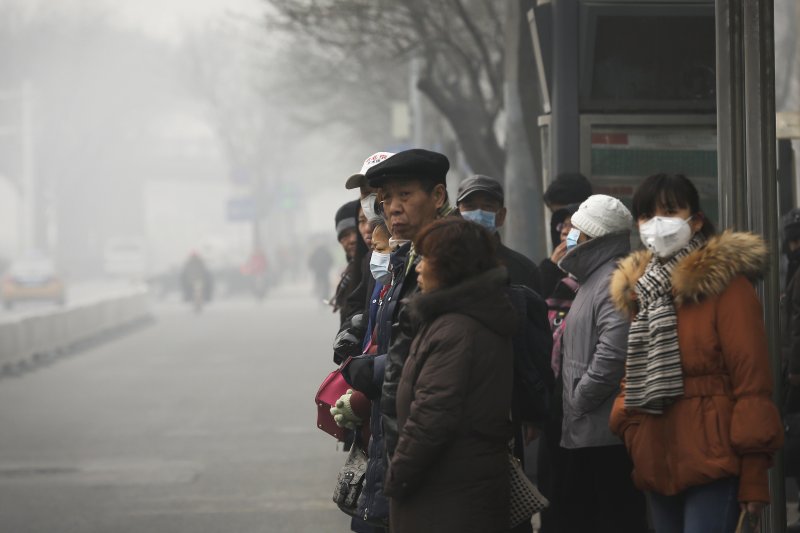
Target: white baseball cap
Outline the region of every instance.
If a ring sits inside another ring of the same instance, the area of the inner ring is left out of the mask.
[[[369,185],[368,184],[365,175],[368,169],[396,154],[388,152],[377,152],[368,157],[364,162],[359,173],[351,175],[347,180],[345,185],[346,189],[354,189]]]

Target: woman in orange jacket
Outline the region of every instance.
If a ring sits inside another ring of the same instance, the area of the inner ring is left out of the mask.
[[[637,486],[648,493],[657,533],[733,533],[741,508],[756,515],[769,500],[768,477],[773,452],[782,446],[783,434],[779,414],[772,400],[772,381],[762,309],[751,281],[761,274],[768,254],[762,239],[752,234],[728,232],[718,235],[700,210],[698,192],[685,176],[658,174],[645,179],[633,197],[633,212],[646,250],[634,253],[622,261],[612,279],[611,294],[617,306],[631,318],[625,380],[610,417],[610,429],[624,440],[634,465],[633,478]]]

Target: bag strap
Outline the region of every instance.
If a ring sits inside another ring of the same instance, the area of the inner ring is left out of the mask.
[[[564,285],[570,289],[573,293],[577,293],[580,287],[580,285],[577,280],[568,275],[567,275],[560,279],[558,283]]]

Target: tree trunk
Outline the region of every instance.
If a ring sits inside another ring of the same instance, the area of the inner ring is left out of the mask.
[[[438,87],[428,79],[423,77],[419,81],[417,86],[420,91],[428,97],[431,102],[447,121],[451,127],[459,143],[465,158],[473,173],[485,174],[496,178],[502,181],[505,167],[505,154],[503,148],[499,144],[492,128],[487,125],[485,117],[475,116],[480,114],[467,105],[456,105],[443,94]]]

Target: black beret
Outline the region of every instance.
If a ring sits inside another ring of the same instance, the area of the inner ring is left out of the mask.
[[[357,227],[358,210],[360,206],[360,200],[354,200],[343,205],[336,211],[335,220],[337,238],[345,231],[348,229]]]
[[[442,154],[422,149],[410,149],[396,154],[366,171],[365,177],[371,187],[380,188],[388,180],[393,178],[418,179],[442,184],[446,184],[446,175],[449,169],[449,160]]]

